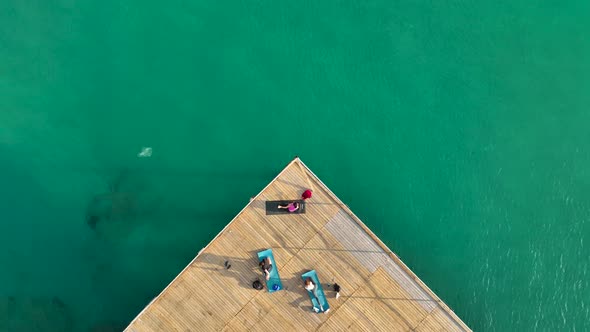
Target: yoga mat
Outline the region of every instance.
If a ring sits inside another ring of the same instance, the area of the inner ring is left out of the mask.
[[[315,284],[317,297],[315,296],[313,291],[307,291],[312,303],[313,307],[318,309],[317,313],[318,312],[328,312],[330,308],[326,298],[322,287],[316,272],[314,269],[301,275],[304,282],[308,277],[312,279],[313,283]],[[320,302],[323,309],[322,311],[320,308]]]

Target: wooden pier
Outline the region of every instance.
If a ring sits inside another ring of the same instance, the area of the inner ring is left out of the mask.
[[[295,158],[276,178],[255,197],[131,323],[125,331],[342,331],[470,331],[469,327],[444,303],[339,200],[299,158]],[[258,278],[264,281],[257,264],[257,252],[272,247],[284,288],[271,294],[264,290],[254,290],[251,283]],[[302,284],[301,274],[315,268],[326,293],[331,309],[327,314],[317,314],[312,311],[310,299]],[[303,191],[309,188],[313,190],[313,197],[306,202],[306,214],[265,215],[265,200],[298,199]],[[328,285],[336,282],[342,287],[339,300]],[[228,269],[224,266],[226,261],[232,266]]]

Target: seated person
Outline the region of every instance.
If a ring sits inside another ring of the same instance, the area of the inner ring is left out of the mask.
[[[286,205],[278,205],[278,208],[281,209],[288,209],[289,212],[294,212],[298,210],[299,208],[299,203],[295,202],[293,202]]]
[[[302,199],[304,200],[308,199],[312,197],[312,191],[309,189],[305,190],[302,194]]]
[[[270,278],[270,271],[271,271],[273,267],[271,263],[271,261],[269,257],[265,257],[262,261],[259,262],[259,266],[260,266],[262,270],[265,275],[266,280],[269,280]]]

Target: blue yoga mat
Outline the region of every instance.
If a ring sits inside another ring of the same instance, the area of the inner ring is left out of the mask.
[[[258,253],[258,261],[260,262],[263,258],[269,257],[273,268],[269,271],[270,279],[266,281],[267,288],[270,293],[283,289],[283,286],[278,272],[278,268],[275,262],[273,254],[272,249],[268,249]]]
[[[306,278],[311,278],[316,288],[315,296],[313,291],[307,291],[313,305],[314,311],[319,312],[328,312],[330,308],[326,298],[322,287],[316,272],[314,269],[301,275],[305,283]]]

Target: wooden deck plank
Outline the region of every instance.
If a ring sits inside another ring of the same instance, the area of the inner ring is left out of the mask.
[[[411,294],[398,284],[394,282],[384,269],[378,268],[365,285],[355,292],[355,298],[362,298],[374,300],[374,306],[387,307],[389,312],[393,313],[401,318],[409,328],[414,328],[430,313],[421,304],[422,300],[413,298]],[[383,285],[389,285],[389,287],[383,287]]]
[[[416,327],[415,331],[423,332],[432,331],[462,331],[462,327],[450,318],[449,320],[449,315],[441,308],[437,308],[421,322],[419,326]]]
[[[469,331],[468,327],[377,238],[299,159],[295,159],[220,232],[174,280],[130,324],[126,331],[268,331],[272,330],[291,331],[343,331],[364,331],[415,330]],[[284,289],[273,293],[252,288],[252,281],[264,278],[257,265],[257,252],[272,247]],[[309,297],[302,284],[301,273],[316,269],[331,308],[328,314],[317,314],[312,311]],[[313,188],[313,197],[306,201],[306,214],[265,215],[265,200],[298,199],[304,189]],[[341,287],[341,297],[337,300],[331,286],[336,281]],[[227,261],[232,266],[228,270],[223,263]]]

